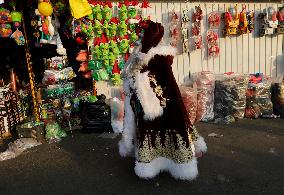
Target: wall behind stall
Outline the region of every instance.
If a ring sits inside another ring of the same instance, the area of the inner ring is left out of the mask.
[[[173,71],[177,81],[180,83],[187,83],[189,79],[189,71],[191,73],[208,70],[217,73],[231,72],[248,73],[255,73],[260,72],[266,75],[274,77],[284,72],[283,35],[267,36],[259,37],[259,25],[258,14],[267,7],[272,6],[277,9],[283,5],[279,3],[252,3],[238,2],[238,11],[240,12],[242,8],[242,4],[246,4],[247,10],[255,10],[255,31],[252,33],[234,37],[222,37],[222,31],[224,28],[224,19],[222,19],[221,25],[218,31],[219,37],[220,56],[214,59],[212,58],[208,58],[206,43],[206,33],[208,29],[208,23],[207,19],[209,14],[213,11],[225,12],[226,8],[235,6],[236,2],[231,1],[231,3],[203,2],[185,3],[185,1],[151,1],[151,8],[147,9],[147,14],[150,15],[153,21],[161,22],[165,28],[165,33],[164,40],[168,43],[169,31],[170,13],[173,9],[180,14],[184,7],[188,7],[190,19],[191,17],[195,6],[200,5],[203,11],[204,15],[201,26],[203,39],[203,48],[200,50],[194,50],[194,43],[192,38],[190,38],[190,52],[181,54],[174,58]],[[100,82],[102,83],[98,83],[98,92],[106,94],[108,96],[116,96],[116,88],[111,87],[106,83]],[[189,35],[191,37],[191,26],[192,22],[190,20]],[[182,48],[180,44],[178,48]]]

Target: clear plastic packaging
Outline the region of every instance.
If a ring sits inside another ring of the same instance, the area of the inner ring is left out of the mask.
[[[257,75],[257,77],[254,75],[250,75],[250,80],[246,94],[247,99],[245,116],[248,118],[268,117],[269,118],[274,117],[273,112],[273,105],[271,99],[271,79],[267,78],[266,78],[262,75]],[[258,81],[254,78],[259,78]]]
[[[111,124],[112,128],[115,133],[121,133],[123,131],[123,127],[124,109],[124,101],[119,99],[116,97],[115,97],[110,101],[111,115]]]
[[[196,83],[198,93],[197,94],[197,105],[196,122],[200,121],[209,122],[207,121],[212,121],[214,118],[214,99],[215,79],[215,75],[211,72],[204,71],[196,74],[194,79]]]
[[[232,74],[228,74],[218,75],[216,79],[215,86],[215,104],[214,102],[215,121],[217,123],[229,123],[233,122],[237,119],[243,118],[245,114],[246,102],[246,93],[248,82],[248,75],[230,73]]]
[[[13,142],[9,143],[8,148],[5,152],[0,153],[0,161],[9,160],[7,159],[12,159],[18,156],[27,149],[30,148],[40,145],[41,143],[36,140],[32,138],[22,138],[18,139]]]
[[[57,142],[61,140],[61,138],[66,137],[67,135],[65,131],[61,129],[60,125],[56,122],[52,121],[47,124],[45,130],[46,128],[46,140],[50,143]]]
[[[67,81],[72,79],[77,76],[76,75],[72,68],[73,67],[68,67],[61,70],[60,71],[54,70],[45,70],[44,75],[42,82],[44,84],[45,84],[49,85],[58,83]]]
[[[189,116],[189,118],[192,124],[194,124],[196,119],[197,103],[197,89],[196,85],[193,85],[193,87],[182,85],[181,84],[180,89],[183,100],[185,106]]]

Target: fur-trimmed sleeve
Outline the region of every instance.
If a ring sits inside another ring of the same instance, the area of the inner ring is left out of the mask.
[[[149,75],[149,71],[145,71],[147,72],[140,72],[136,73],[135,77],[135,81],[134,85],[136,90],[136,94],[139,100],[144,112],[144,119],[147,120],[153,120],[163,114],[163,109],[160,104],[160,100],[158,99],[154,90],[151,86],[150,81]]]

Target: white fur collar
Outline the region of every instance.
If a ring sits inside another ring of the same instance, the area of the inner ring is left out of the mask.
[[[169,55],[174,56],[177,54],[177,50],[176,48],[171,46],[165,45],[163,43],[158,45],[157,46],[150,49],[146,54],[141,52],[138,53],[139,61],[140,61],[139,64],[141,66],[146,66],[152,58],[156,55],[160,55],[165,56]]]

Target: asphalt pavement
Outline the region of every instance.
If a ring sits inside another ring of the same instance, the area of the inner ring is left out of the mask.
[[[28,194],[73,194],[77,195],[82,194],[120,194],[124,195],[129,194],[205,194],[274,194],[279,195],[284,193],[284,119],[263,119],[251,120],[245,119],[232,124],[224,125],[201,123],[197,124],[198,129],[205,139],[208,146],[208,153],[198,160],[199,176],[196,180],[189,182],[175,180],[166,172],[151,180],[141,180],[134,174],[134,158],[123,158],[119,156],[117,143],[120,137],[110,134],[104,138],[99,133],[89,134],[83,134],[77,131],[71,134],[60,142],[52,144],[45,144],[29,149],[15,159],[0,162],[0,194]]]

